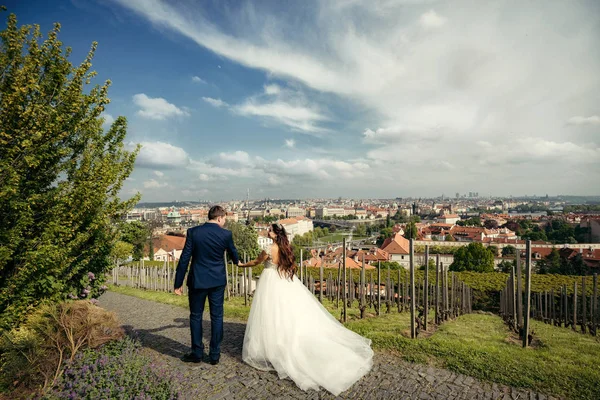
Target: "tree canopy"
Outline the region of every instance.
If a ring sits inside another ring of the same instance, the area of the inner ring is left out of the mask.
[[[474,242],[466,246],[459,248],[454,254],[454,260],[449,269],[451,271],[457,271],[494,272],[494,254],[490,249],[482,245],[481,243]]]
[[[102,113],[109,102],[107,95],[110,80],[101,85],[89,86],[96,73],[90,69],[96,46],[94,42],[87,56],[79,66],[72,65],[68,59],[72,49],[63,47],[58,38],[61,25],[56,24],[43,41],[39,26],[18,26],[16,15],[10,14],[4,30],[0,34],[0,206],[0,330],[17,325],[27,311],[44,300],[58,300],[96,296],[100,292],[104,274],[111,267],[114,260],[113,248],[118,238],[114,222],[136,204],[138,196],[122,202],[118,195],[124,181],[132,171],[137,151],[127,151],[124,147],[126,121],[124,117],[117,118],[108,130],[103,129]]]
[[[258,245],[258,235],[254,228],[250,226],[236,222],[227,220],[225,228],[231,230],[234,243],[238,252],[239,258],[243,261],[245,254],[249,260],[256,258],[261,251]]]

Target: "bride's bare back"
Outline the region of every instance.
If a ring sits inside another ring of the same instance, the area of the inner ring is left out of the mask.
[[[279,248],[277,244],[275,243],[273,243],[271,247],[269,256],[270,256],[273,263],[277,265],[279,265]]]

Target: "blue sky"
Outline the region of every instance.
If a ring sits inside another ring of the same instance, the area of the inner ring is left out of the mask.
[[[112,79],[107,122],[121,114],[129,119],[128,143],[143,145],[137,164],[123,191],[124,197],[139,190],[145,201],[195,200],[226,200],[245,197],[248,187],[252,198],[365,197],[428,196],[476,191],[481,195],[556,194],[597,195],[600,174],[600,5],[593,1],[484,2],[416,0],[317,0],[297,2],[263,1],[59,0],[52,2],[32,0],[5,2],[21,23],[39,23],[46,32],[54,21],[62,23],[61,41],[73,48],[72,62],[80,63],[94,40],[100,44],[93,62],[99,81]]]

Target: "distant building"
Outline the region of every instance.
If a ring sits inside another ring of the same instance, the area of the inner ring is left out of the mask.
[[[298,207],[288,207],[286,211],[286,217],[289,218],[298,217],[302,217],[306,216],[306,212],[307,211],[302,208]]]
[[[399,263],[405,267],[409,264],[409,241],[400,234],[396,233],[393,237],[385,240],[381,247],[390,257],[390,261],[395,261]]]
[[[167,223],[168,223],[172,225],[178,225],[181,223],[182,219],[180,212],[173,209],[167,214]]]
[[[455,224],[460,220],[460,216],[456,214],[443,214],[437,218],[437,222],[445,224]]]
[[[181,236],[165,235],[160,236],[152,239],[152,243],[154,252],[154,261],[171,261],[179,259],[185,243],[185,237]]]
[[[278,221],[285,229],[288,236],[288,240],[291,242],[296,235],[300,235],[301,236],[308,232],[313,231],[314,227],[313,225],[313,221],[307,218],[303,217],[298,217],[294,218],[289,218]]]

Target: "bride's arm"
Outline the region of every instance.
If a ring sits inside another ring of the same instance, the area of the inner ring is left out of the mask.
[[[240,268],[241,267],[252,267],[260,264],[267,260],[268,256],[268,254],[263,250],[255,260],[250,261],[246,263],[242,263],[238,264]]]

